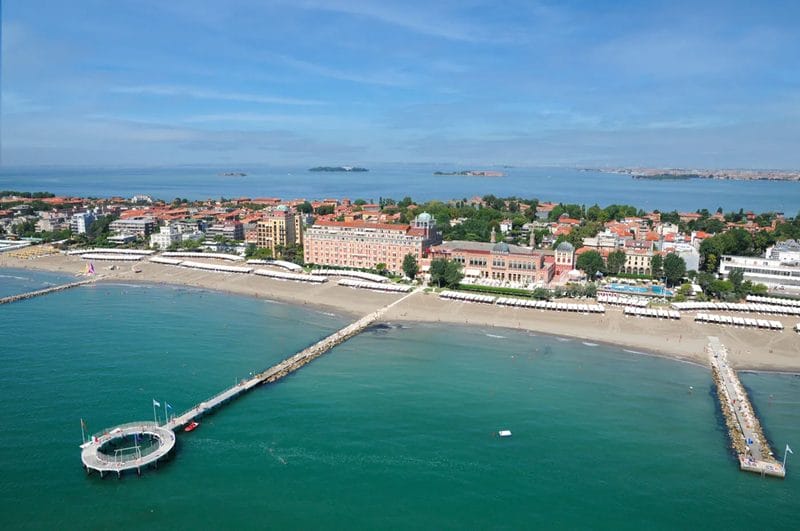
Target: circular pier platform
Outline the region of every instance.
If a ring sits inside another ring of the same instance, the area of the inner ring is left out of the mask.
[[[119,478],[126,471],[135,471],[141,474],[141,469],[149,465],[154,464],[168,455],[175,448],[176,436],[172,430],[152,422],[135,422],[118,426],[96,435],[81,446],[81,459],[87,472],[98,471],[101,477],[106,473],[117,473]],[[128,440],[133,441],[133,445],[117,449],[117,446],[127,444]],[[147,443],[146,447],[139,446],[139,442]]]

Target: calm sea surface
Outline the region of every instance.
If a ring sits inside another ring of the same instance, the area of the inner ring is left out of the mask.
[[[398,164],[371,167],[369,173],[309,173],[306,167],[189,167],[134,169],[72,168],[0,168],[0,190],[48,191],[60,194],[104,197],[143,194],[170,200],[176,197],[195,199],[227,197],[279,197],[284,199],[303,198],[345,197],[377,200],[381,197],[401,198],[408,195],[417,200],[469,198],[478,195],[516,196],[590,205],[630,204],[646,209],[693,211],[704,207],[712,211],[720,207],[726,210],[781,211],[792,217],[800,211],[800,182],[690,180],[680,181],[659,181],[635,180],[628,176],[562,168],[503,168],[506,177],[494,178],[431,175],[436,170],[448,171],[464,169],[444,165]],[[246,172],[245,177],[226,177],[218,174],[234,169]]]
[[[619,349],[510,331],[419,324],[377,327],[345,343],[279,384],[257,389],[209,417],[191,434],[180,433],[176,456],[157,470],[119,480],[85,475],[79,461],[80,417],[95,431],[122,422],[151,418],[153,397],[183,410],[251,372],[282,359],[344,324],[344,319],[308,308],[177,287],[100,284],[0,307],[0,427],[0,514],[4,529],[195,528],[357,529],[704,528],[710,529],[795,528],[800,506],[800,457],[791,455],[787,480],[770,480],[738,472],[714,404],[708,369],[626,352]],[[800,444],[800,378],[787,375],[744,374],[773,445]],[[20,289],[15,271],[3,270],[0,284],[6,292]],[[511,439],[497,438],[498,429],[513,430]]]

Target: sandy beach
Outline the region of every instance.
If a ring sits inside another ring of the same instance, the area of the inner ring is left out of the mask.
[[[692,322],[692,314],[686,313],[680,321],[623,316],[622,309],[607,306],[605,315],[588,315],[505,307],[443,300],[433,293],[417,293],[388,311],[385,321],[448,323],[472,326],[509,328],[572,338],[590,343],[603,343],[617,345],[631,351],[657,355],[707,365],[705,350],[709,336],[716,335],[729,350],[729,361],[739,370],[782,371],[800,373],[800,335],[791,330],[797,323],[797,318],[769,317],[783,323],[786,329],[782,332],[719,326]],[[101,281],[145,282],[184,285],[310,306],[356,318],[401,298],[396,294],[388,294],[342,287],[333,282],[317,285],[283,281],[243,274],[205,272],[144,261],[134,265],[141,272],[135,273],[130,263],[96,262],[95,266]],[[31,259],[20,259],[7,255],[0,255],[0,267],[47,270],[73,275],[84,271],[86,262],[78,257],[57,254]]]

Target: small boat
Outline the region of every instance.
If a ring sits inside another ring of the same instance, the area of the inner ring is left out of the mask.
[[[512,436],[512,432],[509,430],[500,430],[497,434],[501,437],[508,437]]]
[[[191,421],[184,429],[185,432],[190,432],[196,429],[199,425],[199,423],[195,421]]]

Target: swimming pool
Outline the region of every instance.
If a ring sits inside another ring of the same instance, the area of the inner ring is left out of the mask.
[[[674,292],[673,290],[669,290],[662,286],[633,286],[622,284],[612,283],[604,287],[604,289],[620,293],[625,293],[649,296],[664,296],[669,297],[673,296]]]

